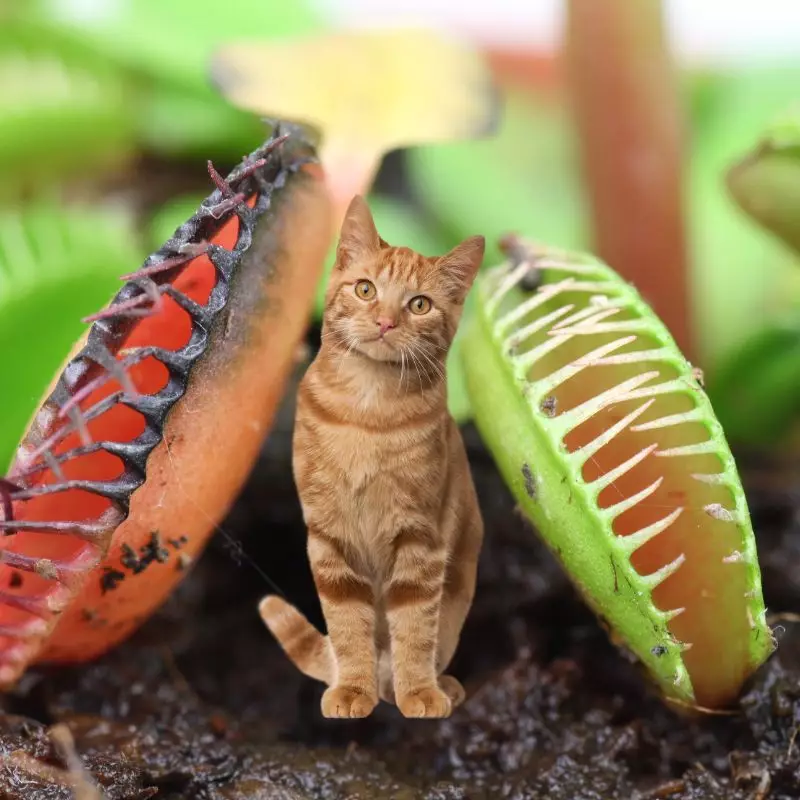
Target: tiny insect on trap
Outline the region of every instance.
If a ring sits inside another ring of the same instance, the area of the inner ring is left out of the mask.
[[[590,257],[535,246],[510,236],[503,244],[510,261],[483,274],[476,285],[475,310],[464,333],[464,368],[477,425],[520,504],[592,608],[649,669],[666,697],[688,705],[719,708],[735,701],[744,682],[775,648],[765,617],[756,547],[745,498],[731,453],[696,373],[679,351],[668,331],[634,290],[609,267]]]

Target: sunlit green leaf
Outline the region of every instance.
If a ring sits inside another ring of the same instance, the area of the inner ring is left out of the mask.
[[[211,85],[208,72],[211,54],[225,41],[247,37],[269,38],[303,33],[316,29],[321,23],[303,0],[273,4],[259,0],[231,0],[222,7],[206,6],[190,0],[99,0],[77,3],[66,0],[28,0],[14,11],[16,16],[42,29],[68,38],[125,71],[127,78],[135,81],[138,91],[136,114],[141,142],[150,149],[170,154],[238,157],[254,148],[267,135],[258,119],[232,108]]]
[[[205,88],[211,93],[207,79],[208,59],[219,44],[233,38],[284,36],[306,32],[319,26],[320,22],[304,0],[288,2],[264,2],[260,0],[228,0],[222,5],[204,4],[189,0],[92,0],[83,3],[69,0],[26,0],[15,13],[71,33],[108,58],[139,74],[160,82],[171,82],[197,90]]]
[[[235,109],[219,97],[180,86],[158,85],[142,97],[138,133],[140,144],[149,150],[168,156],[195,157],[200,165],[207,158],[238,161],[243,153],[250,152],[268,137],[268,127],[263,121],[253,115]]]

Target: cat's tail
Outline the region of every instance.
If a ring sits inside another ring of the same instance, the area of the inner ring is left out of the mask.
[[[330,685],[333,680],[335,664],[333,651],[329,638],[317,630],[300,611],[276,595],[268,595],[259,603],[259,611],[263,621],[278,641],[284,651],[301,672],[314,679]]]

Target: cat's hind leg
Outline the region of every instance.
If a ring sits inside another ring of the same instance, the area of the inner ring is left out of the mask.
[[[482,520],[478,517],[466,521],[458,537],[451,557],[448,562],[443,590],[439,624],[437,660],[437,672],[440,686],[448,695],[454,708],[465,700],[465,692],[459,681],[450,675],[442,674],[450,663],[456,650],[466,617],[473,601],[477,576],[478,557],[483,535]]]
[[[466,696],[465,690],[460,682],[452,676],[448,675],[440,675],[438,679],[439,688],[449,697],[453,709],[462,704]]]

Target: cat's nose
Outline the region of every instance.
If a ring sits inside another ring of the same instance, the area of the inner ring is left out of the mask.
[[[380,329],[380,336],[383,337],[387,331],[392,329],[397,326],[395,322],[392,318],[382,316],[377,318],[376,323]]]

